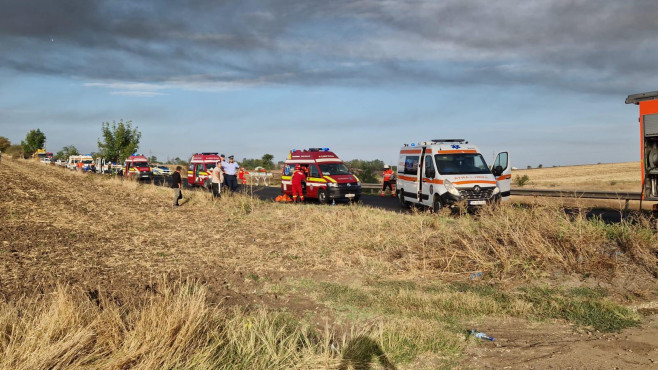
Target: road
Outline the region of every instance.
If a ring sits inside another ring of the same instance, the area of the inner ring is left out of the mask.
[[[397,199],[389,196],[385,197],[370,195],[362,195],[361,200],[362,205],[394,212],[408,212],[409,209],[401,207]],[[591,209],[588,213],[588,218],[600,217],[605,223],[620,223],[624,215],[617,210],[605,209]],[[255,196],[263,200],[274,200],[276,196],[281,194],[280,188],[276,187],[271,187],[255,186],[251,188]],[[170,177],[158,176],[154,176],[154,185],[169,186],[170,182]],[[577,209],[564,209],[568,213],[575,213]],[[340,202],[336,204],[342,207],[349,204],[345,202]],[[183,179],[184,186],[187,187],[187,179]],[[309,200],[309,202],[317,204],[317,200]]]

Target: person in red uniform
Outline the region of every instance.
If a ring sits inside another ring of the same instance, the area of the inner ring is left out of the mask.
[[[291,179],[292,181],[292,194],[293,202],[297,202],[297,196],[299,195],[301,201],[304,202],[304,196],[302,190],[302,181],[305,180],[306,176],[299,164],[296,164],[294,172]]]
[[[387,165],[385,165],[384,168],[383,175],[382,173],[383,179],[383,185],[381,193],[382,198],[383,197],[385,196],[385,192],[387,187],[390,189],[392,198],[393,197],[395,197],[395,193],[393,190],[392,186],[393,176],[394,174],[392,169]]]
[[[244,177],[250,173],[243,168],[245,167],[240,167],[240,169],[238,173],[238,179],[239,179],[241,184],[244,185],[248,184],[247,183],[246,177]]]

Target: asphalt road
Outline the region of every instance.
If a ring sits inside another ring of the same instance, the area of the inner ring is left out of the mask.
[[[394,212],[409,212],[410,210],[401,206],[396,198],[388,196],[384,197],[373,195],[362,195],[361,200],[362,205]],[[588,218],[600,217],[605,223],[620,223],[625,215],[616,210],[604,209],[593,209],[588,212]],[[265,200],[273,200],[282,193],[279,187],[271,187],[255,186],[250,188],[254,195],[260,199]],[[154,176],[153,183],[159,186],[170,186],[171,180],[171,176]],[[345,206],[349,204],[348,202],[337,202],[336,206]],[[566,209],[566,213],[575,213],[576,209]],[[187,179],[183,179],[183,183],[184,187],[188,187],[187,183]],[[307,202],[318,204],[317,200],[312,199]]]

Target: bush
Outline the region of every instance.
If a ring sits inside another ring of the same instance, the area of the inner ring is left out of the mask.
[[[530,179],[528,175],[519,176],[517,175],[514,180],[514,185],[520,187],[522,187],[530,182]]]

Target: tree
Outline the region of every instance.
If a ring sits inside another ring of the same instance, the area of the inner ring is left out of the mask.
[[[132,129],[132,121],[123,122],[123,119],[117,124],[114,120],[111,126],[109,122],[102,123],[102,140],[98,138],[99,155],[112,162],[123,162],[129,156],[136,152],[139,146],[139,142],[141,138],[141,133],[136,127]]]
[[[367,161],[355,159],[355,160],[344,162],[363,183],[375,183],[379,182],[380,177],[379,176],[384,166],[384,162],[380,160]]]
[[[264,154],[262,157],[261,162],[261,166],[266,169],[269,170],[273,169],[274,167],[274,165],[273,160],[274,156],[270,154]]]
[[[37,130],[32,130],[28,132],[24,141],[21,141],[21,145],[23,152],[24,156],[30,156],[38,150],[45,147],[46,138],[44,134],[39,129],[35,129]]]
[[[154,164],[158,162],[158,161],[157,157],[152,155],[152,156],[147,157],[148,162],[152,164]]]
[[[73,145],[69,145],[64,147],[59,151],[56,153],[55,158],[58,159],[65,161],[66,160],[71,156],[74,155],[80,155],[80,153],[77,148]]]
[[[5,137],[1,136],[0,137],[0,152],[5,152],[11,145],[11,143],[9,139]]]

